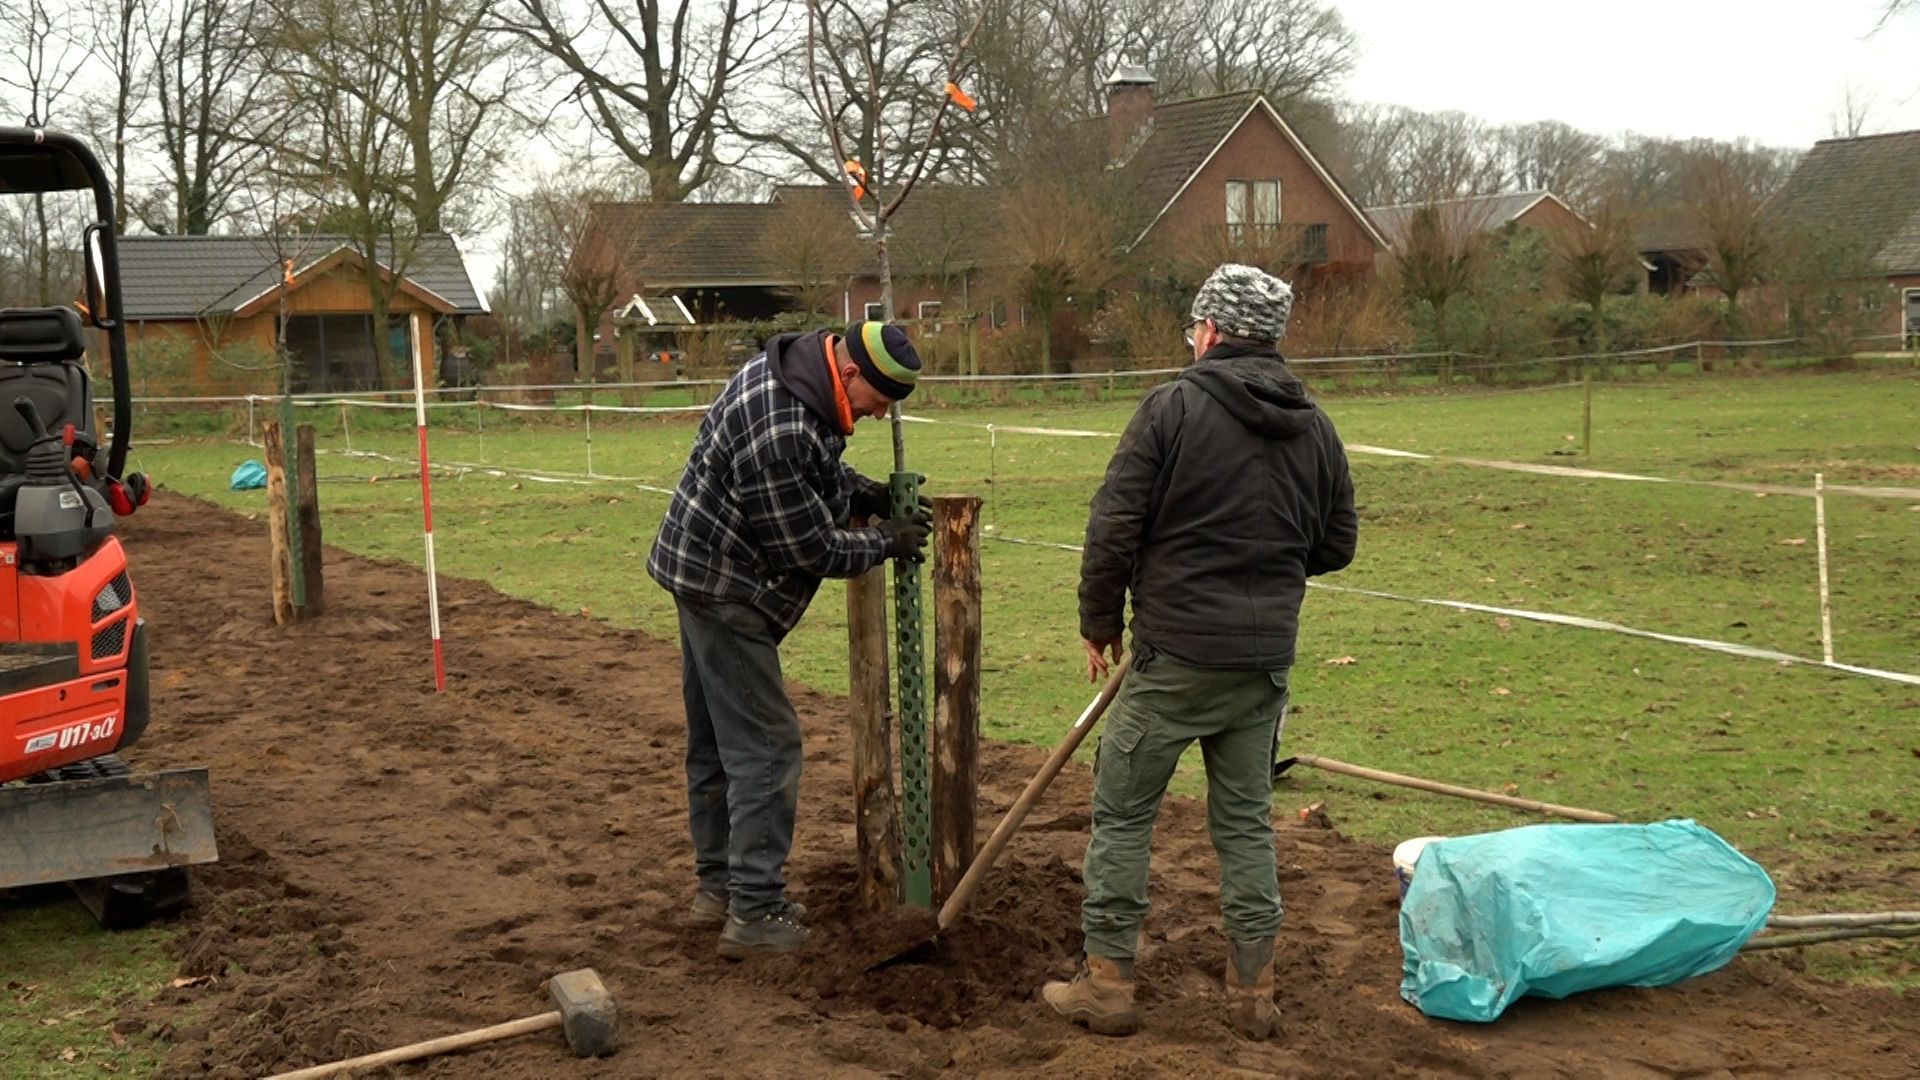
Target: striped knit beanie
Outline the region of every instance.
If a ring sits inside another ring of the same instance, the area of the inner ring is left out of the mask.
[[[921,360],[905,333],[899,327],[877,321],[862,321],[849,326],[846,341],[849,352],[864,379],[883,395],[896,401],[904,399],[911,394],[921,373]]]
[[[1230,263],[1219,266],[1201,286],[1190,309],[1192,320],[1210,319],[1219,331],[1255,342],[1276,343],[1284,337],[1293,301],[1293,291],[1287,283],[1255,267]]]

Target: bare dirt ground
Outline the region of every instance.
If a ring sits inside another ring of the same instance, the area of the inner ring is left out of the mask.
[[[795,896],[813,907],[817,944],[807,956],[734,965],[713,954],[713,935],[682,924],[693,881],[685,831],[677,652],[651,639],[507,598],[480,583],[443,581],[450,690],[434,695],[427,665],[423,578],[417,570],[327,552],[329,614],[287,635],[270,626],[264,526],[176,497],[161,497],[128,524],[140,595],[155,632],[156,721],[135,763],[211,767],[223,862],[200,871],[178,951],[183,974],[219,976],[207,985],[165,991],[145,1017],[175,1041],[168,1074],[240,1076],[305,1065],[541,1011],[545,976],[585,964],[601,971],[621,1006],[627,1048],[611,1059],[575,1063],[551,1034],[402,1070],[409,1075],[513,1078],[980,1074],[1076,1077],[1266,1073],[1324,1076],[1702,1076],[1752,1073],[1904,1077],[1920,1073],[1920,1010],[1914,997],[1818,983],[1779,959],[1747,959],[1677,989],[1608,991],[1561,1003],[1525,1001],[1496,1026],[1431,1022],[1398,999],[1400,952],[1388,853],[1287,822],[1278,840],[1288,912],[1277,983],[1287,1036],[1268,1045],[1238,1041],[1224,1024],[1213,864],[1200,803],[1171,800],[1161,818],[1142,978],[1146,1028],[1133,1039],[1106,1040],[1060,1025],[1032,996],[1040,981],[1069,969],[1077,946],[1078,859],[1085,842],[1089,777],[1078,766],[1063,774],[933,964],[862,973],[900,929],[853,910],[849,746],[841,699],[797,692],[808,741],[802,819],[790,871]],[[990,745],[984,748],[982,821],[994,821],[1045,756],[1038,748]]]

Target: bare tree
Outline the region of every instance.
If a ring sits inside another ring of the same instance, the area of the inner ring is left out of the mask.
[[[785,199],[766,238],[767,253],[785,278],[795,283],[785,291],[807,312],[825,315],[834,312],[833,298],[854,270],[858,255],[853,243],[852,229],[835,193],[832,201],[802,197]]]
[[[1739,330],[1741,294],[1764,279],[1772,252],[1763,206],[1778,180],[1778,166],[1771,153],[1743,144],[1701,143],[1691,149],[1684,163],[1681,179],[1684,204],[1695,225],[1706,252],[1705,276],[1727,298],[1729,329]]]
[[[1126,224],[1136,219],[1120,211],[1118,186],[1098,174],[1062,169],[1034,169],[1007,187],[999,214],[1000,227],[994,245],[997,261],[1010,275],[1004,285],[1008,298],[1026,307],[1040,325],[1041,373],[1053,372],[1053,324],[1056,313],[1083,298],[1089,302],[1119,279],[1126,267],[1120,256]]]
[[[1874,97],[1848,82],[1844,89],[1842,99],[1829,115],[1830,135],[1836,138],[1855,138],[1868,134],[1868,129],[1873,125]]]
[[[87,50],[73,21],[74,13],[63,6],[56,7],[43,0],[0,0],[0,58],[0,85],[24,97],[24,119],[29,126],[52,125],[83,68]],[[34,255],[38,303],[45,306],[53,302],[53,254],[45,195],[35,193],[33,200],[37,236]]]
[[[1486,259],[1485,231],[1464,225],[1455,217],[1443,213],[1434,206],[1424,206],[1412,214],[1404,243],[1396,250],[1394,270],[1397,286],[1410,302],[1426,305],[1432,316],[1437,347],[1442,353],[1451,350],[1448,315],[1450,304],[1474,291]]]
[[[1600,166],[1607,142],[1600,137],[1557,121],[1543,121],[1497,129],[1491,136],[1507,186],[1518,189],[1552,191],[1580,207],[1599,199]]]
[[[503,0],[495,10],[499,25],[544,53],[558,84],[570,86],[566,98],[580,102],[594,129],[647,175],[649,200],[680,201],[711,179],[722,164],[723,104],[735,85],[771,60],[793,7],[789,0]]]
[[[532,195],[533,219],[541,233],[548,273],[568,301],[575,325],[575,364],[578,377],[590,383],[596,376],[595,331],[618,297],[619,265],[617,254],[609,246],[614,238],[595,224],[595,205],[610,201],[612,193],[589,173],[583,178],[544,184]]]
[[[1588,207],[1586,228],[1577,226],[1552,231],[1546,236],[1557,275],[1566,294],[1589,308],[1593,351],[1604,353],[1608,347],[1604,308],[1606,299],[1630,287],[1639,264],[1634,245],[1633,225],[1626,205],[1616,197],[1599,199]]]
[[[438,233],[450,228],[449,215],[459,209],[459,197],[492,178],[514,126],[510,103],[520,89],[524,67],[512,41],[491,31],[488,0],[369,0],[392,30],[387,62],[392,67],[398,110],[386,119],[401,130],[407,146],[408,173],[399,187],[399,198],[419,232]]]
[[[1357,38],[1335,8],[1318,0],[1208,0],[1192,5],[1152,4],[1147,10],[1162,12],[1186,8],[1193,25],[1189,49],[1173,49],[1161,55],[1170,66],[1184,56],[1193,66],[1184,73],[1176,71],[1173,82],[1178,88],[1197,93],[1216,93],[1247,89],[1259,90],[1282,109],[1300,98],[1328,93],[1349,74],[1358,55]],[[1183,73],[1193,81],[1191,87],[1178,87]]]
[[[148,0],[92,0],[90,13],[93,57],[110,69],[109,79],[97,85],[87,97],[86,110],[91,137],[96,143],[111,147],[109,166],[116,196],[115,229],[124,233],[129,216],[128,167],[128,136],[136,121],[134,114],[141,102],[137,98],[145,81],[145,59],[142,35]]]
[[[157,114],[144,130],[157,133],[169,205],[149,207],[142,216],[150,229],[186,235],[204,235],[225,219],[236,194],[260,168],[266,149],[279,142],[287,115],[269,106],[272,73],[281,63],[276,39],[268,33],[273,8],[261,0],[166,0],[149,40]]]
[[[829,184],[840,184],[848,157],[862,164],[872,183],[886,184],[895,162],[908,162],[927,143],[933,120],[946,102],[939,83],[955,39],[947,37],[936,0],[818,0],[817,45],[805,39],[784,50],[773,70],[780,92],[727,108],[727,126],[750,144],[775,151],[794,166]],[[960,124],[945,124],[939,145],[933,145],[929,173],[942,176],[954,158]],[[831,87],[834,114],[822,115],[822,99],[812,84],[816,74]],[[842,156],[827,131],[840,131]]]

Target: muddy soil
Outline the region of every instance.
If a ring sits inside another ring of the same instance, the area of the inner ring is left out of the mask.
[[[1077,766],[1061,775],[962,924],[945,934],[930,963],[865,971],[923,924],[863,916],[853,901],[850,744],[842,699],[795,690],[807,737],[802,817],[790,871],[794,895],[812,907],[817,946],[806,956],[734,965],[715,956],[713,935],[683,925],[693,881],[685,825],[677,651],[645,636],[504,597],[481,583],[442,581],[450,689],[431,691],[422,575],[417,570],[327,551],[327,616],[285,634],[270,625],[265,526],[182,498],[161,496],[126,528],[145,614],[154,627],[155,722],[135,764],[210,766],[223,862],[200,871],[178,952],[183,975],[217,975],[210,984],[165,991],[143,1017],[174,1041],[168,1075],[261,1075],[542,1011],[542,979],[575,966],[596,966],[620,1003],[627,1048],[608,1060],[573,1062],[554,1036],[537,1036],[403,1070],[404,1075],[516,1078],[978,1074],[1093,1077],[1243,1072],[1325,1076],[1698,1076],[1753,1072],[1898,1077],[1920,1075],[1920,997],[1824,984],[1797,972],[1793,958],[1746,959],[1677,989],[1608,991],[1561,1003],[1525,1001],[1496,1026],[1430,1022],[1400,1000],[1396,903],[1387,851],[1287,821],[1278,840],[1287,913],[1277,981],[1287,1037],[1265,1045],[1238,1041],[1225,1026],[1213,859],[1200,803],[1172,799],[1160,819],[1152,885],[1156,903],[1139,967],[1146,1027],[1133,1039],[1107,1040],[1063,1027],[1033,999],[1039,982],[1069,970],[1077,945],[1078,860],[1084,845],[1090,778]],[[982,821],[991,824],[1046,756],[1042,748],[985,746]]]

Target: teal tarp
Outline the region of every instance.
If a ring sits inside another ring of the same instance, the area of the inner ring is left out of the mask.
[[[1428,843],[1419,858],[1399,916],[1405,968],[1401,995],[1431,1017],[1490,1022],[1523,994],[1562,998],[1582,991],[1613,986],[1661,986],[1721,968],[1766,923],[1776,892],[1765,871],[1714,833],[1689,820],[1648,825],[1542,825]]]
[[[247,460],[235,469],[230,481],[230,489],[235,491],[260,489],[267,487],[267,471],[265,466],[257,460]]]

